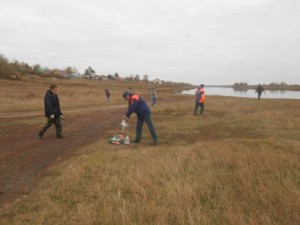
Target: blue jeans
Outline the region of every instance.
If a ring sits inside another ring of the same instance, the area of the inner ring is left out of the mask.
[[[147,125],[151,134],[153,141],[153,142],[157,142],[158,139],[152,122],[151,117],[152,116],[148,115],[143,118],[144,119],[138,118],[137,117],[136,128],[136,136],[135,141],[139,142],[141,140],[143,124],[145,122]]]

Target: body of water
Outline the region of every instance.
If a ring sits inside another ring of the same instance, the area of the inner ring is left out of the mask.
[[[205,95],[212,95],[229,96],[238,97],[253,98],[257,98],[257,93],[253,90],[248,90],[242,91],[234,90],[233,88],[223,87],[205,87]],[[276,99],[300,99],[300,91],[272,91],[266,90],[266,91],[262,93],[261,98]],[[195,93],[196,87],[195,89],[183,91],[182,94],[189,94],[194,95]]]

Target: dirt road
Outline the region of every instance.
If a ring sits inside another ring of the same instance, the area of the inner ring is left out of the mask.
[[[47,132],[42,140],[37,137],[38,128],[29,124],[23,123],[6,127],[0,131],[0,208],[5,203],[7,203],[15,199],[20,195],[29,193],[31,189],[38,180],[45,175],[48,169],[55,164],[71,157],[77,149],[85,145],[90,144],[102,138],[108,138],[105,132],[114,127],[118,130],[120,121],[126,107],[116,106],[108,106],[103,108],[97,107],[86,109],[78,109],[63,112],[68,118],[62,122],[63,126],[63,134],[65,138],[59,140],[55,136],[55,130],[52,126]],[[43,117],[43,112],[30,112],[25,114],[21,113],[0,114],[0,124],[11,120],[22,120],[36,116]],[[44,125],[45,124],[40,124],[40,128]]]

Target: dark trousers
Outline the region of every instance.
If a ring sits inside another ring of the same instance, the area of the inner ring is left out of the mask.
[[[140,141],[141,140],[143,124],[144,122],[146,123],[151,134],[152,138],[154,142],[157,142],[158,139],[152,122],[151,117],[150,115],[146,116],[142,119],[137,118],[136,127],[136,136],[135,140],[138,141]]]
[[[258,94],[258,99],[262,98],[261,97],[262,92],[257,92]]]
[[[200,114],[202,114],[204,110],[204,103],[195,103],[194,113],[192,114],[196,115],[197,112],[199,107],[200,107]]]
[[[55,125],[56,133],[57,136],[61,136],[62,131],[61,120],[60,122],[60,117],[56,117],[53,119],[52,119],[48,117],[47,118],[47,122],[45,126],[43,127],[39,133],[42,135],[46,132],[48,128],[50,128],[53,123]]]
[[[151,105],[154,105],[152,106],[156,105],[156,98],[151,96],[150,101],[151,99]]]

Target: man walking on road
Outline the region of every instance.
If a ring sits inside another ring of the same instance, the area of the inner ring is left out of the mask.
[[[59,99],[57,93],[57,86],[53,84],[51,86],[50,84],[50,89],[48,90],[47,91],[44,98],[45,116],[47,118],[47,122],[45,126],[42,128],[38,134],[40,139],[42,139],[44,134],[47,130],[53,124],[55,125],[56,133],[56,137],[59,138],[63,138],[62,133],[61,119],[63,119],[64,118],[62,113],[60,109]]]

